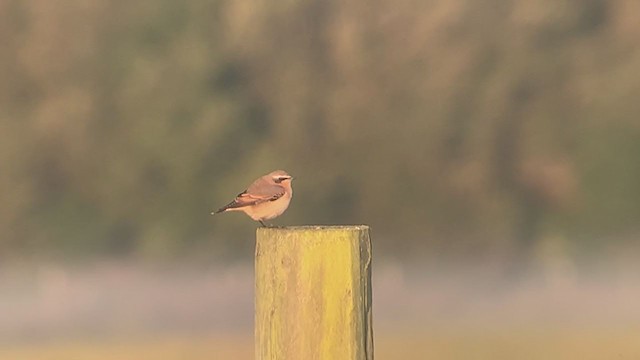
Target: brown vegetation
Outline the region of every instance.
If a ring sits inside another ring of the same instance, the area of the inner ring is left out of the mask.
[[[203,1],[64,2],[1,0],[0,5],[0,167],[0,253],[72,255],[97,254],[134,254],[160,258],[191,251],[219,255],[250,254],[247,239],[254,226],[241,218],[211,219],[208,212],[263,172],[283,167],[298,177],[294,202],[280,224],[365,223],[373,226],[377,246],[390,255],[419,254],[426,248],[465,253],[534,242],[545,234],[559,234],[580,248],[637,233],[640,215],[640,108],[640,29],[637,3],[631,0],[537,1],[492,0],[483,2],[451,1],[340,2],[319,0],[294,2]]]

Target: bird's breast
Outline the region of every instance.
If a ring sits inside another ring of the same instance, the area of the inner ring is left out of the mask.
[[[291,198],[291,194],[285,194],[280,198],[276,200],[266,202],[256,205],[245,208],[246,214],[250,216],[254,220],[268,220],[276,217],[280,215],[288,208]]]

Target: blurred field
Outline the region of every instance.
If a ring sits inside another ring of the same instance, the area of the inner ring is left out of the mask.
[[[253,358],[253,276],[251,266],[244,264],[221,268],[206,268],[189,265],[162,267],[119,262],[106,263],[67,267],[49,265],[28,271],[24,268],[0,269],[0,359],[22,360],[185,359],[228,359],[241,360]],[[382,262],[374,270],[374,330],[376,359],[402,359],[640,359],[640,277],[635,264],[624,268],[584,272],[548,269],[519,283],[510,283],[477,269],[464,271],[438,270]]]
[[[446,331],[437,330],[415,333],[400,332],[392,334],[383,334],[376,337],[376,359],[402,359],[478,359],[497,360],[506,359],[557,360],[578,359],[582,360],[623,359],[640,359],[640,327],[633,329],[532,329],[493,329],[488,331],[481,329],[450,329]],[[0,346],[0,358],[18,360],[71,360],[75,359],[90,360],[105,360],[109,359],[136,360],[156,359],[165,360],[198,360],[223,359],[246,360],[253,359],[253,340],[251,336],[231,335],[211,335],[207,336],[162,336],[157,338],[93,340],[89,341],[73,340],[58,341],[50,343]]]

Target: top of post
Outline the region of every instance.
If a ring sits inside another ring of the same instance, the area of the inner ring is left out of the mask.
[[[370,230],[368,225],[304,225],[302,226],[296,226],[274,227],[260,227],[256,230],[259,232],[306,232],[347,231],[354,231],[358,232]]]
[[[305,225],[303,226],[269,227],[259,227],[256,232],[257,236],[270,236],[274,235],[278,236],[288,234],[288,235],[303,236],[308,236],[314,234],[338,235],[339,233],[344,234],[360,234],[364,235],[369,233],[369,226],[365,225]]]

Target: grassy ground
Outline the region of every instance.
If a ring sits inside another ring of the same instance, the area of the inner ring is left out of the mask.
[[[585,360],[618,359],[640,359],[640,328],[634,329],[601,329],[547,330],[521,329],[515,330],[505,329],[486,331],[477,329],[421,332],[413,333],[376,334],[376,359],[443,359],[489,359],[493,360],[508,359],[532,360],[575,359]],[[165,336],[154,338],[140,338],[76,341],[72,340],[0,346],[0,359],[25,360],[146,360],[221,359],[248,360],[253,359],[253,339],[248,336],[230,335],[191,336]]]
[[[133,265],[109,264],[80,269],[46,268],[32,272],[17,269],[0,271],[0,360],[248,360],[253,359],[253,272],[250,266],[219,270],[179,269],[153,270]],[[427,271],[406,270],[398,266],[379,266],[374,277],[374,324],[376,360],[508,360],[640,360],[640,279],[636,268],[623,269],[616,272],[584,275],[543,274],[528,282],[508,285],[488,280],[476,272],[435,275]]]

